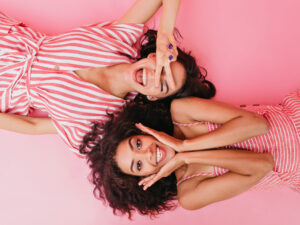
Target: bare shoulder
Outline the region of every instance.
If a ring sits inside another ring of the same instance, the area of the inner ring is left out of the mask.
[[[184,208],[188,209],[191,201],[190,200],[191,196],[193,198],[197,198],[197,196],[193,195],[193,191],[197,189],[200,183],[201,183],[205,180],[212,179],[212,177],[206,176],[195,176],[184,181],[177,186],[177,196],[179,204]]]
[[[184,98],[174,99],[171,103],[171,113],[183,112],[187,109],[182,107],[190,107],[194,104],[204,104],[211,100],[199,98],[197,97],[186,97]]]
[[[193,107],[196,103],[197,106],[200,106],[209,100],[199,98],[197,97],[184,97],[186,98],[174,99],[171,103],[171,105],[170,110],[173,121],[179,122],[180,123],[184,123],[193,122],[190,115]]]

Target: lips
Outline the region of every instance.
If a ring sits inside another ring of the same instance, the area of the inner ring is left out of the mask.
[[[161,147],[157,145],[156,146],[156,165],[157,165],[164,160],[166,156],[166,152],[165,149],[164,149]]]
[[[146,77],[147,79],[146,74],[146,70],[144,69],[139,69],[139,71],[138,69],[134,75],[134,81],[143,86],[146,86],[146,79],[147,81]]]

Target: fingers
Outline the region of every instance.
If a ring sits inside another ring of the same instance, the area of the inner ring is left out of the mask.
[[[155,87],[159,87],[159,86],[161,79],[161,73],[163,68],[165,69],[166,73],[167,80],[171,89],[175,89],[175,84],[170,67],[170,63],[174,61],[176,61],[178,53],[175,39],[173,35],[169,35],[169,36],[160,34],[162,35],[158,35],[157,44],[156,55],[156,59],[155,80]]]
[[[147,177],[142,179],[138,184],[139,186],[144,185],[152,179],[154,178],[156,174],[153,174]]]
[[[161,78],[160,79],[161,75],[161,74],[163,66],[159,64],[161,63],[159,62],[158,61],[158,57],[155,59],[157,60],[156,64],[155,75],[154,80],[155,78],[155,87],[159,87],[160,82]]]
[[[151,186],[162,177],[158,176],[158,174],[153,174],[152,179],[148,179],[150,180],[146,183],[144,183],[143,191],[144,190],[146,190]]]
[[[167,82],[169,83],[171,89],[175,89],[175,82],[171,71],[170,64],[169,64],[163,68],[165,68]]]
[[[158,179],[159,181],[159,176],[158,178],[157,174],[153,174],[141,180],[138,184],[139,186],[143,185],[143,190],[147,190],[147,188],[148,188],[154,184]]]
[[[136,127],[142,131],[155,137],[157,136],[156,133],[156,131],[148,127],[147,127],[140,123],[136,123],[136,125],[135,123]]]
[[[176,44],[176,41],[173,35],[172,35],[169,37],[170,43],[172,46],[171,50],[173,50],[173,57],[172,61],[176,61],[177,60],[178,52]]]

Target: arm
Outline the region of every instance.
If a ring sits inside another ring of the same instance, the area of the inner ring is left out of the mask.
[[[3,129],[10,131],[27,134],[56,134],[57,132],[53,124],[52,123],[50,118],[43,118],[24,116],[5,113],[0,113],[0,128]]]
[[[152,1],[146,0],[137,0],[131,7],[117,22],[117,24],[128,23],[132,23],[143,24],[147,22],[157,11],[161,6],[162,4],[162,0],[150,0]]]
[[[257,114],[243,110],[227,104],[209,100],[192,97],[188,98],[173,100],[171,107],[171,114],[174,121],[182,123],[191,123],[197,121],[207,121],[222,124],[222,126],[211,132],[203,134],[191,139],[187,139],[181,142],[179,147],[179,151],[185,151],[205,149],[215,148],[239,142],[243,141],[256,136],[264,134],[268,132],[268,123],[263,117]]]
[[[204,165],[217,166],[231,170],[227,173],[217,177],[204,179],[200,181],[197,179],[191,179],[181,183],[178,187],[178,198],[179,202],[183,208],[191,210],[198,209],[207,205],[233,197],[247,190],[255,184],[272,170],[274,164],[272,155],[268,153],[256,153],[239,150],[216,150],[214,151],[203,151],[184,153],[179,153],[178,157],[186,164],[198,163]]]
[[[126,23],[133,23],[144,24],[157,12],[159,8],[163,5],[162,14],[160,22],[159,29],[169,34],[173,33],[173,32],[180,3],[180,0],[137,0],[133,5],[117,22],[117,24]]]

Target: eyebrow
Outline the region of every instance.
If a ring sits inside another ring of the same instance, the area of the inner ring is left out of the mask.
[[[132,138],[129,138],[128,142],[130,147],[131,151],[133,150],[133,146],[131,142],[132,140]],[[130,170],[133,172],[134,172],[133,169],[134,161],[133,159],[130,166]]]

